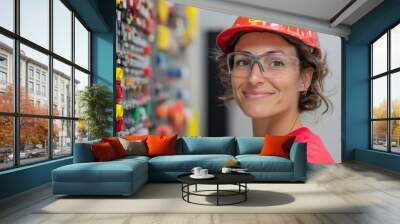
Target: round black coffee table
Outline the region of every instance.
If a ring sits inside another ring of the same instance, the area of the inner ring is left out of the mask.
[[[178,175],[177,180],[183,184],[181,189],[182,193],[182,199],[187,202],[190,203],[202,205],[216,205],[214,204],[207,204],[197,203],[190,200],[190,196],[193,196],[216,197],[216,204],[217,206],[238,204],[247,200],[247,193],[249,190],[246,184],[255,180],[255,178],[253,175],[246,173],[227,173],[229,174],[215,173],[213,174],[215,177],[211,179],[194,179],[190,177],[191,173],[186,174]],[[229,203],[220,203],[221,197],[228,197],[231,196],[241,196],[240,200]],[[216,190],[198,190],[196,185],[216,185]],[[226,190],[220,189],[220,185],[234,185],[238,186],[238,190]],[[190,186],[195,185],[195,191],[190,191]],[[210,192],[215,192],[215,194],[203,194]]]

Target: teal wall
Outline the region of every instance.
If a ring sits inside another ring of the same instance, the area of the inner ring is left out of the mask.
[[[343,160],[355,160],[393,170],[399,170],[400,164],[400,157],[395,155],[369,150],[369,143],[370,139],[369,108],[370,103],[369,94],[369,49],[368,44],[393,25],[400,22],[400,0],[386,0],[352,26],[352,30],[349,39],[343,46],[344,55],[343,60],[345,66],[343,79],[344,81],[343,86],[346,87],[342,90],[345,97],[343,102],[345,107],[344,114],[344,120],[343,141],[342,154]]]
[[[115,37],[114,27],[115,15],[115,0],[65,0],[81,18],[90,29],[92,33],[91,44],[92,42],[92,63],[91,67],[92,73],[92,83],[102,83],[108,86],[114,93],[114,49],[113,45]],[[0,172],[0,199],[16,194],[47,183],[51,181],[51,171],[56,168],[62,166],[72,163],[72,157],[62,159],[49,161],[43,163],[26,166],[10,170]],[[114,127],[110,127],[111,132]]]

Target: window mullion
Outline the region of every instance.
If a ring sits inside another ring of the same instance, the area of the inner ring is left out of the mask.
[[[50,118],[48,121],[48,145],[49,159],[53,159],[53,136],[52,138],[53,132],[53,118],[52,120],[53,112],[53,94],[51,94],[53,89],[53,59],[52,55],[49,55],[49,62],[48,81],[49,85],[48,86],[48,93],[50,94],[47,94],[49,99],[49,109],[48,111]],[[49,48],[50,52],[53,52],[53,0],[49,0]]]
[[[391,112],[391,74],[390,72],[387,76],[387,90],[388,88],[387,96],[388,98],[387,102],[388,118],[390,118],[392,117]],[[387,71],[391,70],[390,69],[390,46],[390,34],[391,36],[390,29],[389,30],[387,33]],[[387,122],[388,140],[389,141],[388,148],[388,152],[391,152],[392,139],[391,138],[391,125],[392,121],[391,120]]]
[[[72,112],[71,117],[75,118],[75,23],[74,19],[75,17],[75,13],[76,12],[72,11],[71,18],[72,27],[71,32],[72,37],[71,40],[71,50],[72,62],[73,66],[71,66],[71,85],[72,97],[71,114]],[[74,154],[75,136],[75,130],[76,122],[77,121],[73,120],[71,125],[72,125],[71,141],[71,145],[72,155]]]
[[[19,114],[20,110],[19,100],[20,98],[20,46],[19,39],[15,37],[14,42],[14,61],[13,65],[14,75],[14,110],[15,114]],[[20,166],[20,158],[19,151],[20,145],[19,141],[20,131],[20,118],[14,115],[14,132],[13,136],[14,142],[14,166]],[[20,32],[20,18],[19,14],[20,8],[20,0],[14,0],[14,30],[18,36]]]

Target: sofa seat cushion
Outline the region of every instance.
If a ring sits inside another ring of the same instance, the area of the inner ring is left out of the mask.
[[[147,172],[147,163],[139,159],[130,159],[132,160],[124,159],[119,160],[104,162],[100,162],[80,163],[72,164],[57,168],[52,172],[53,176],[53,181],[64,182],[131,182],[133,176],[142,175],[141,173]]]
[[[239,164],[242,168],[246,168],[251,172],[292,172],[293,170],[293,165],[292,161],[282,157],[274,156],[263,156],[250,154],[248,155],[240,155],[236,156],[237,161],[238,159]]]
[[[200,167],[208,169],[214,172],[218,171],[226,164],[229,159],[235,159],[232,155],[214,154],[204,154],[202,155],[184,155],[162,156],[154,157],[149,160],[149,170],[153,172],[155,171],[172,172],[190,172],[193,167]]]
[[[199,155],[218,154],[235,155],[235,141],[234,137],[181,137],[181,145],[178,149],[177,154],[190,155]]]

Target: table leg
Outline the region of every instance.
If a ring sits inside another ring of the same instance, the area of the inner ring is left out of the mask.
[[[248,193],[247,185],[247,181],[245,184],[245,201],[247,201],[247,191]]]
[[[217,184],[217,206],[219,206],[219,184]]]
[[[197,183],[195,186],[195,192],[199,191],[197,189]]]

